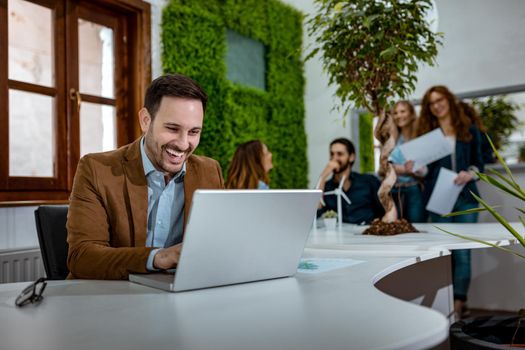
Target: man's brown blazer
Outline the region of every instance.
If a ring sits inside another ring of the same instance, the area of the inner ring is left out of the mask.
[[[147,273],[146,266],[147,260],[152,247],[145,247],[147,232],[148,189],[141,156],[139,139],[114,151],[86,155],[80,160],[76,173],[70,200],[67,224],[69,249],[68,258],[69,278],[104,279],[127,279],[130,273]],[[191,155],[187,160],[184,181],[184,221],[186,222],[192,200],[193,192],[197,189],[210,189],[225,188],[219,163],[209,158]]]

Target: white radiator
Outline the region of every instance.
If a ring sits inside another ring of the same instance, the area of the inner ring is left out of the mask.
[[[8,250],[0,251],[0,283],[9,283],[18,282],[33,281],[41,277],[46,277],[40,251],[37,247],[36,249],[14,250]]]

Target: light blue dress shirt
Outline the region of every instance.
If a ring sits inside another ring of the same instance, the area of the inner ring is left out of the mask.
[[[184,205],[184,177],[186,170],[186,163],[184,163],[182,168],[167,184],[165,181],[164,173],[155,169],[147,155],[144,148],[144,137],[141,142],[141,153],[144,170],[148,185],[148,200],[147,231],[146,246],[159,247],[151,252],[148,258],[147,265],[147,270],[156,270],[153,266],[153,258],[160,248],[172,246],[182,241]]]
[[[400,135],[396,143],[396,145],[394,149],[391,153],[389,157],[389,161],[394,164],[398,164],[403,165],[405,164],[406,160],[399,147],[401,145],[405,142],[404,137]],[[405,175],[398,175],[396,181],[399,183],[407,183],[415,181],[413,177]]]
[[[264,182],[261,180],[259,180],[258,185],[258,189],[269,189],[269,185]]]

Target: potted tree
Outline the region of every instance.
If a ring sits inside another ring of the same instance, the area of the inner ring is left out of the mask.
[[[450,341],[452,349],[503,349],[521,347],[525,348],[525,309],[521,309],[516,316],[491,316],[477,317],[459,321],[453,324],[450,329]],[[506,172],[507,177],[493,169],[489,169],[487,174],[478,173],[480,180],[500,190],[525,202],[525,191],[516,181],[506,163],[497,150],[495,145],[489,137],[487,137],[494,154]],[[525,248],[525,237],[522,237],[496,209],[478,196],[472,194],[479,204],[480,208],[448,214],[447,216],[461,215],[474,212],[487,211],[513,235],[517,243]],[[454,233],[436,227],[446,233],[460,238],[491,246],[525,259],[524,255],[515,250],[475,238]],[[525,210],[521,208],[515,208],[521,213],[525,214]],[[525,226],[525,220],[520,216],[521,223]]]
[[[388,159],[397,138],[397,130],[388,111],[394,98],[404,98],[415,89],[416,75],[419,63],[434,64],[438,46],[441,42],[441,34],[431,31],[425,16],[432,8],[431,0],[400,1],[396,0],[354,0],[350,1],[330,0],[314,0],[319,12],[308,20],[309,34],[315,37],[315,45],[306,60],[320,52],[324,70],[328,73],[330,84],[336,84],[336,95],[340,100],[339,108],[346,114],[350,108],[362,108],[367,110],[379,119],[373,135],[381,142],[380,173],[383,178],[378,194],[385,211],[384,217],[371,225],[368,232],[379,234],[390,234],[416,231],[412,226],[397,220],[397,211],[390,193],[396,181],[396,174]]]

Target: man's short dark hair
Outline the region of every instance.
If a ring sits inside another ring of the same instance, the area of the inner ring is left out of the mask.
[[[154,118],[160,106],[161,101],[164,96],[178,97],[192,99],[197,99],[202,102],[203,112],[205,112],[208,98],[206,94],[199,84],[187,76],[180,74],[166,74],[155,79],[147,89],[144,102],[144,106],[150,114],[152,119]]]
[[[353,144],[349,139],[345,138],[337,138],[330,143],[330,148],[335,144],[343,144],[346,148],[349,155],[355,154],[355,148]]]

